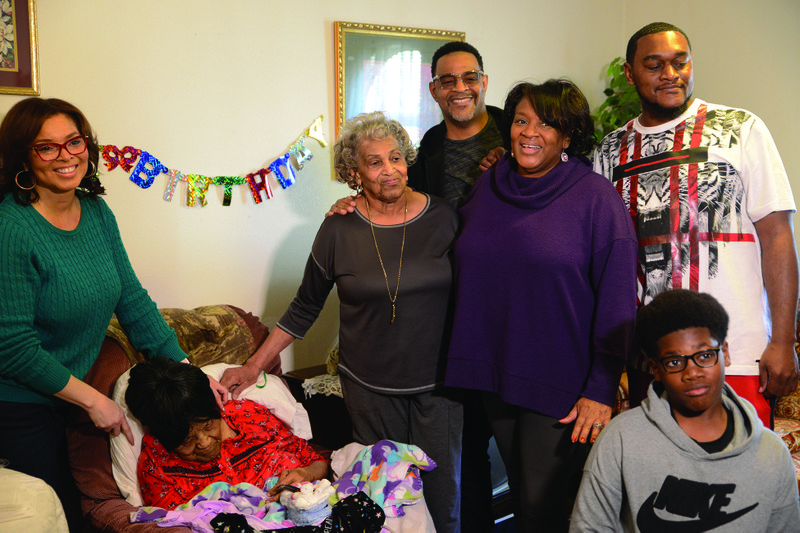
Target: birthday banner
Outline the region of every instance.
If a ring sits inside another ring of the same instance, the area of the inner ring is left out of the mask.
[[[265,167],[244,176],[221,176],[211,177],[197,174],[185,173],[175,169],[169,169],[150,153],[131,146],[119,147],[112,145],[101,145],[101,154],[109,171],[113,170],[118,166],[131,175],[129,179],[142,189],[148,189],[154,182],[156,177],[162,173],[168,175],[167,183],[163,197],[165,201],[171,201],[178,181],[187,183],[186,205],[192,207],[198,203],[202,207],[207,205],[206,194],[211,184],[224,187],[223,206],[231,206],[232,186],[247,184],[250,188],[255,204],[261,204],[263,191],[267,199],[272,199],[273,193],[266,177],[270,174],[274,174],[279,184],[285,189],[295,183],[295,165],[298,171],[302,169],[305,162],[313,158],[311,150],[303,146],[308,137],[315,140],[323,147],[327,146],[322,131],[322,121],[324,117],[320,115],[291,146],[288,151]]]

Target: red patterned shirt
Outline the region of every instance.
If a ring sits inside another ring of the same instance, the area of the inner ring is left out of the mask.
[[[280,473],[286,469],[304,467],[322,459],[304,439],[294,436],[288,428],[265,407],[250,400],[240,400],[227,402],[222,417],[238,435],[222,441],[219,458],[206,463],[186,461],[173,452],[167,451],[157,439],[148,434],[144,436],[138,467],[138,476],[143,499],[145,505],[171,509],[189,500],[198,492],[212,483],[222,481],[234,484],[246,482],[263,488],[267,479]]]

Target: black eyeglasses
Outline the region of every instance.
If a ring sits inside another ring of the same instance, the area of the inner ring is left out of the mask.
[[[38,156],[43,161],[53,161],[59,157],[62,149],[66,150],[70,155],[79,155],[85,152],[87,148],[87,144],[85,136],[77,136],[68,140],[64,143],[56,143],[52,142],[44,143],[40,143],[30,147]]]
[[[478,70],[471,71],[468,71],[461,74],[444,74],[435,76],[432,80],[434,82],[438,82],[440,87],[448,90],[454,88],[457,83],[457,79],[460,79],[465,86],[474,86],[478,84],[484,75],[484,73]]]
[[[675,373],[683,371],[688,364],[688,360],[692,360],[698,367],[705,368],[713,367],[717,364],[720,348],[703,350],[690,355],[676,355],[658,359],[664,369],[668,373]]]

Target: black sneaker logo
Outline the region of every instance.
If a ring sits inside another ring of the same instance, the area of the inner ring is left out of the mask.
[[[758,502],[732,513],[721,510],[731,502],[729,495],[736,490],[736,484],[711,484],[689,480],[684,480],[671,476],[667,476],[660,490],[650,495],[637,512],[637,526],[644,533],[663,533],[679,531],[683,533],[700,533],[712,530],[734,521],[756,508]],[[664,518],[656,514],[656,509],[675,516],[675,520]]]

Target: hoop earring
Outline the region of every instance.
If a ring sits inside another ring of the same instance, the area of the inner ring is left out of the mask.
[[[91,160],[87,162],[91,165],[93,170],[91,172],[87,172],[87,173],[84,177],[84,179],[88,178],[93,179],[97,178],[97,167]]]
[[[24,172],[30,172],[26,169],[23,170],[18,172],[15,177],[15,182],[18,187],[22,190],[31,190],[35,188],[36,184],[36,182],[35,175],[32,175],[31,181],[31,185],[28,187],[24,187],[20,185],[18,179],[19,175],[23,173]]]
[[[569,158],[568,154],[564,151],[562,151],[561,156],[562,163],[563,162],[567,162]]]

